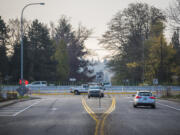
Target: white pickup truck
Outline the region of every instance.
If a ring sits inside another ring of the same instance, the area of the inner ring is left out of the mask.
[[[73,87],[71,89],[71,93],[74,93],[76,95],[80,95],[82,93],[88,93],[88,91],[89,85],[87,84],[82,84],[81,86]]]

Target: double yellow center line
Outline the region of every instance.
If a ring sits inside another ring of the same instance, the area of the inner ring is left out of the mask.
[[[84,98],[82,98],[82,105],[83,105],[85,109],[88,113],[96,122],[96,126],[94,135],[104,135],[104,127],[105,121],[108,115],[115,110],[115,107],[116,101],[114,97],[112,99],[112,103],[110,107],[109,107],[107,111],[100,116],[98,117],[91,109],[87,104]]]

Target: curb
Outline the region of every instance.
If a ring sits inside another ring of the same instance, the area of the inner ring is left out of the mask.
[[[30,95],[75,95],[72,93],[33,93]]]
[[[30,95],[74,95],[74,93],[33,93]],[[137,92],[106,92],[103,94],[112,95],[117,95],[115,94],[120,95],[125,95],[130,94],[134,94]],[[86,95],[89,93],[82,93],[79,95]]]
[[[39,98],[30,97],[26,99],[18,99],[7,101],[0,102],[0,108],[6,107],[7,106],[20,102],[22,102],[30,100],[39,99]]]

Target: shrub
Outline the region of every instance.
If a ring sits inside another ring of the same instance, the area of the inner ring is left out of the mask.
[[[13,92],[8,92],[7,95],[7,99],[17,99],[17,93]]]

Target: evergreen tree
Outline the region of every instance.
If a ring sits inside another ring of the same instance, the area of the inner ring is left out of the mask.
[[[152,83],[153,78],[158,78],[159,82],[162,83],[166,83],[171,81],[172,72],[171,71],[173,68],[172,64],[175,52],[172,47],[173,46],[168,46],[168,45],[163,34],[164,27],[162,22],[158,20],[157,22],[151,25],[151,30],[149,39],[146,41],[146,45],[148,49],[148,55],[146,59],[146,81],[149,81],[147,82]]]
[[[4,21],[1,17],[0,15],[0,72],[2,80],[6,79],[5,78],[8,74],[8,67],[9,69],[8,63],[7,48],[7,42],[8,36],[7,32],[8,34],[8,29]]]
[[[176,30],[178,31],[174,31],[172,38],[171,43],[174,49],[175,53],[172,66],[174,67],[172,70],[173,74],[172,79],[173,77],[173,83],[176,84],[180,84],[180,50],[179,35],[179,29]]]
[[[56,77],[57,79],[62,81],[66,81],[68,80],[69,72],[69,67],[68,56],[67,47],[63,40],[60,40],[58,44],[54,44],[56,49],[54,54],[53,59],[57,62],[56,69],[56,74],[57,72]]]
[[[29,57],[23,61],[27,61],[29,64],[25,72],[28,72],[28,74],[27,78],[29,78],[29,80],[48,80],[46,81],[53,79],[54,71],[53,62],[51,59],[51,58],[53,54],[53,48],[52,43],[50,39],[48,28],[37,20],[34,20],[32,24],[28,33],[28,48],[27,57]]]
[[[179,30],[175,31],[174,32],[172,38],[171,42],[172,41],[173,48],[177,50],[180,48],[179,37]]]
[[[10,57],[10,67],[11,67],[9,71],[12,77],[11,80],[14,84],[15,81],[17,83],[19,81],[20,77],[21,69],[20,65],[21,63],[20,64],[21,54],[21,45],[19,41],[20,40],[16,40],[12,46],[13,48],[13,53]],[[24,36],[23,41],[24,56],[23,54],[24,61],[23,65],[24,73],[23,71],[24,75],[24,79],[29,79],[28,74],[29,76],[29,74],[28,70],[30,65],[28,55],[29,55],[28,52],[29,54],[28,47],[28,43],[27,38],[28,37]]]
[[[91,33],[91,32],[84,27],[80,26],[79,25],[79,29],[77,31],[73,31],[72,27],[67,18],[63,16],[59,21],[59,23],[56,29],[55,30],[55,37],[54,39],[56,44],[57,44],[56,46],[61,42],[63,41],[66,45],[67,53],[68,53],[68,64],[67,62],[62,62],[69,65],[69,73],[65,75],[68,75],[67,79],[68,78],[76,78],[78,82],[79,81],[89,81],[93,78],[87,75],[92,73],[93,71],[88,68],[89,64],[90,65],[89,61],[85,60],[84,58],[88,53],[86,50],[85,46],[85,42]],[[64,59],[64,61],[66,61],[67,59]],[[63,66],[66,67],[66,65]],[[58,61],[60,62],[59,59]]]

